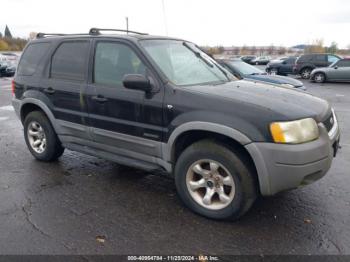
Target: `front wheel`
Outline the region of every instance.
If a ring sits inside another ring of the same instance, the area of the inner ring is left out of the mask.
[[[256,199],[257,195],[254,172],[249,163],[242,155],[237,152],[208,139],[195,143],[187,148],[181,155],[178,160],[175,167],[175,176],[176,186],[180,197],[186,206],[195,212],[206,217],[216,219],[227,219],[234,220],[239,218],[249,209]]]
[[[24,124],[24,134],[26,143],[28,148],[31,153],[36,159],[41,161],[48,162],[54,161],[60,157],[63,154],[64,150],[49,120],[43,112],[35,111],[28,114],[25,119]]]
[[[314,78],[313,76],[313,80],[317,83],[321,83],[325,82],[325,74],[323,73],[315,73]]]

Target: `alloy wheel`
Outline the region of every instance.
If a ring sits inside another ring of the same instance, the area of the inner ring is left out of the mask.
[[[191,165],[187,172],[186,177],[186,183],[188,191],[193,199],[200,205],[206,208],[213,210],[219,210],[224,208],[231,203],[235,196],[235,183],[233,178],[229,171],[220,163],[216,161],[208,159],[203,159],[197,161]]]
[[[319,73],[315,75],[314,78],[315,82],[319,83],[323,83],[325,79],[324,75],[321,73]]]
[[[31,121],[33,122],[29,123],[27,131],[28,139],[29,143],[31,147],[36,153],[40,154],[44,152],[46,148],[46,136],[44,130],[41,125],[37,122],[35,121]]]

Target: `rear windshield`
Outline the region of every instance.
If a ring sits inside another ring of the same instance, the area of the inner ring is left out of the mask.
[[[20,75],[29,76],[34,74],[37,68],[37,67],[41,60],[48,50],[50,46],[50,43],[44,42],[46,43],[34,43],[29,45],[25,50],[24,54],[22,55],[18,69],[18,75]]]

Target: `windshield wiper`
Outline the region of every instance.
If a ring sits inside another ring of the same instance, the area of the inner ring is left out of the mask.
[[[184,42],[183,41],[183,45],[186,47],[196,55],[196,57],[200,58],[203,61],[209,66],[212,68],[215,66],[212,64],[201,55],[200,52],[197,51],[192,48],[188,43]]]

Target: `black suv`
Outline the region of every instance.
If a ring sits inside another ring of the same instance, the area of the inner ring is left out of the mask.
[[[24,126],[24,137],[30,152],[37,159],[43,161],[53,161],[60,157],[66,148],[146,170],[162,170],[174,176],[179,196],[188,207],[199,214],[216,219],[236,219],[246,212],[259,194],[266,196],[308,184],[324,176],[330,167],[334,154],[338,148],[339,130],[336,117],[330,105],[325,101],[305,93],[261,83],[238,80],[192,43],[184,40],[135,33],[107,35],[100,29],[91,29],[88,35],[52,35],[38,34],[37,38],[29,43],[23,52],[13,84],[14,96],[13,105]]]
[[[297,59],[293,68],[293,73],[296,74],[300,74],[303,79],[309,79],[311,74],[312,70],[319,67],[326,67],[342,58],[338,56],[333,54],[306,54],[301,56]]]

